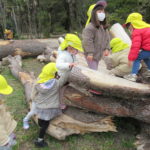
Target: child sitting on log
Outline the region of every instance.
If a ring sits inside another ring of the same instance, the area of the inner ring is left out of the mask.
[[[38,118],[38,123],[40,127],[39,135],[37,139],[35,141],[35,146],[40,147],[44,147],[49,145],[44,141],[44,137],[47,129],[51,120],[61,114],[60,102],[59,97],[59,90],[62,86],[63,84],[63,80],[61,80],[57,79],[57,71],[56,64],[54,63],[48,63],[47,65],[43,67],[42,71],[39,76],[38,79],[38,80],[34,87],[33,95],[35,95],[33,98],[32,106],[31,111],[24,119],[24,124],[28,124],[28,121],[30,117],[34,114],[36,114]]]
[[[10,85],[9,86],[5,78],[1,75],[0,76],[0,150],[11,150],[12,146],[16,144],[16,138],[14,133],[13,133],[15,129],[17,124],[16,121],[15,121],[7,110],[6,105],[5,107],[3,100],[2,102],[3,95],[8,95],[12,93],[13,89]]]
[[[109,74],[121,77],[130,73],[132,68],[131,65],[129,68],[128,63],[128,54],[130,49],[129,45],[125,43],[119,38],[114,38],[110,41],[110,45],[112,50],[112,54],[108,56],[105,56],[104,60],[106,64],[108,70],[110,70]]]

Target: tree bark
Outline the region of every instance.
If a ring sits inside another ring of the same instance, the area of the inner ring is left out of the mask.
[[[71,87],[73,86],[69,86],[65,91],[64,96],[65,103],[70,106],[72,106],[84,109],[88,111],[93,112],[100,114],[105,114],[113,116],[122,117],[131,117],[141,121],[145,122],[149,124],[150,122],[150,117],[149,113],[150,111],[150,107],[149,102],[139,101],[135,100],[133,101],[120,98],[121,99],[114,97],[108,97],[101,95],[101,96],[82,94],[84,93],[79,91],[80,87],[74,88]],[[80,90],[82,91],[82,89]]]

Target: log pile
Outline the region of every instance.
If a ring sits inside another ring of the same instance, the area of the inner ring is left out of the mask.
[[[116,128],[112,120],[112,117],[107,115],[101,114],[92,113],[84,109],[79,108],[70,106],[68,105],[67,109],[63,112],[63,114],[52,121],[49,127],[47,132],[52,136],[60,140],[62,140],[66,138],[66,136],[68,136],[72,134],[82,134],[90,132],[105,132],[112,131],[116,132]],[[4,59],[7,60],[10,64],[10,69],[12,73],[16,78],[20,80],[20,81],[23,85],[25,89],[25,92],[27,103],[31,105],[31,90],[35,80],[34,75],[26,72],[21,68],[21,58],[19,55],[14,57],[10,56]],[[74,92],[71,93],[69,92],[70,95],[74,95]],[[36,116],[34,119],[35,119],[37,123],[37,119]],[[65,94],[63,95],[66,95],[66,91]],[[76,91],[76,89],[73,90]]]
[[[68,106],[68,109],[65,110],[63,115],[59,117],[52,121],[51,125],[49,126],[48,133],[52,136],[56,138],[61,140],[68,136],[72,134],[83,134],[89,132],[99,132],[116,131],[116,128],[112,121],[110,116],[127,117],[132,117],[138,119],[141,123],[144,128],[144,125],[146,130],[145,133],[150,135],[149,122],[150,118],[149,117],[150,108],[148,99],[133,98],[127,99],[122,95],[116,96],[112,96],[105,94],[99,96],[95,95],[91,95],[85,88],[89,87],[86,84],[80,87],[76,86],[80,84],[76,83],[82,72],[83,66],[79,66],[76,69],[81,71],[77,77],[73,69],[71,73],[69,79],[71,83],[66,89],[64,94],[64,98],[65,102]],[[10,56],[6,58],[10,64],[10,69],[13,75],[21,81],[25,88],[26,99],[28,104],[31,100],[31,90],[34,80],[34,75],[26,72],[21,68],[21,59],[19,55],[14,57]],[[135,83],[129,81],[126,83],[130,88],[134,87],[135,91],[140,92],[136,88],[144,87],[148,88],[148,85],[136,83],[138,86],[134,86]],[[97,90],[101,90],[101,86],[98,86]],[[75,77],[77,80],[70,80]],[[107,91],[103,90],[104,94]],[[85,70],[89,70],[86,67]],[[96,74],[96,71],[92,73]],[[79,83],[82,81],[79,79]],[[88,84],[93,83],[92,81]]]

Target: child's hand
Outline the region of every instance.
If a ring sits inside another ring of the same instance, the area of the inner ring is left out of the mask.
[[[87,60],[89,61],[93,61],[93,56],[89,56],[91,55],[87,56]]]
[[[70,63],[69,66],[69,68],[71,68],[77,65],[76,63]]]

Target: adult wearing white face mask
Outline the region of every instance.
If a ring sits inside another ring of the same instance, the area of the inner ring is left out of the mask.
[[[101,60],[102,56],[107,56],[109,53],[110,47],[109,43],[110,43],[109,31],[108,33],[106,21],[105,8],[107,5],[106,1],[102,0],[100,1],[98,1],[95,5],[91,5],[87,13],[89,17],[85,27],[83,30],[82,36],[83,40],[82,42],[85,53],[86,60],[89,67],[90,68],[97,71],[99,62]],[[90,20],[90,24],[89,22]]]

